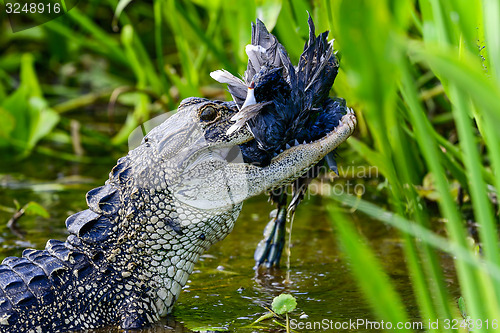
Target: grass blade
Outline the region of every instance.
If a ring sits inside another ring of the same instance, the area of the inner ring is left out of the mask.
[[[363,292],[377,317],[386,322],[390,322],[394,324],[400,322],[407,322],[407,316],[405,312],[403,304],[399,296],[392,286],[390,280],[383,271],[379,262],[365,242],[361,241],[359,236],[344,216],[334,207],[329,207],[329,211],[332,223],[336,231],[338,231],[338,239],[342,246],[344,253],[348,256],[351,263],[352,272],[360,288]],[[404,332],[408,330],[400,330]]]

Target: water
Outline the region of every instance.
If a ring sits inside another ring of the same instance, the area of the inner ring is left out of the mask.
[[[286,218],[287,226],[286,231],[287,229],[288,239],[285,249],[284,249],[286,256],[286,277],[285,281],[286,283],[290,283],[292,282],[290,278],[291,270],[291,256],[292,238],[293,224],[295,216],[295,209],[291,210],[292,209],[288,209]]]
[[[268,214],[273,208],[267,201],[267,197],[260,196],[247,201],[232,233],[223,241],[215,245],[202,257],[181,294],[172,315],[152,327],[138,332],[186,332],[208,330],[228,330],[242,332],[277,332],[283,329],[269,320],[252,327],[248,326],[269,309],[273,298],[283,292],[290,293],[296,297],[298,306],[290,318],[305,323],[323,323],[323,328],[329,328],[336,323],[359,319],[374,320],[370,310],[357,288],[343,254],[338,247],[325,210],[328,199],[318,195],[304,201],[295,212],[291,248],[289,283],[285,283],[287,272],[284,257],[282,269],[255,271],[253,257],[255,247],[261,238],[263,229],[268,221]],[[104,182],[113,164],[87,167],[35,157],[36,161],[28,161],[9,167],[4,165],[0,171],[0,205],[14,207],[13,198],[23,204],[29,201],[36,201],[48,209],[52,216],[47,219],[25,215],[18,224],[25,233],[24,239],[17,238],[5,225],[11,214],[0,209],[0,224],[1,258],[12,255],[19,256],[25,247],[43,248],[49,238],[64,240],[67,235],[64,225],[65,218],[75,212],[85,209],[85,193]],[[418,315],[402,253],[402,242],[397,232],[356,212],[349,213],[355,227],[368,239],[404,300],[411,317],[417,319]],[[457,289],[450,265],[448,277],[451,288]],[[117,332],[116,329],[107,328],[92,332]],[[380,330],[356,330],[356,332],[380,332]],[[444,257],[444,263],[449,262],[449,258]]]

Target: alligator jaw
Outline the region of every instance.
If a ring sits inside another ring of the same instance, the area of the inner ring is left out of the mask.
[[[357,123],[356,117],[352,109],[348,108],[347,114],[343,116],[336,128],[324,137],[311,143],[301,144],[291,147],[273,158],[270,164],[265,167],[252,166],[249,171],[249,178],[248,183],[253,184],[249,194],[251,196],[256,195],[260,193],[280,186],[289,183],[304,174],[307,170],[318,162],[342,143],[353,133]]]
[[[340,121],[338,126],[333,130],[322,138],[308,143],[299,144],[289,148],[285,150],[273,158],[271,163],[279,159],[284,158],[283,156],[291,153],[296,150],[301,148],[305,149],[309,149],[316,150],[319,152],[327,151],[321,158],[322,158],[331,151],[336,148],[348,138],[353,132],[357,124],[357,120],[354,112],[351,108],[347,108],[347,112]]]

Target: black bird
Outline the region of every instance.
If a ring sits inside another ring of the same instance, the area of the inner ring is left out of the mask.
[[[246,52],[249,58],[248,64],[242,80],[222,69],[211,73],[212,78],[227,85],[228,89],[240,111],[231,119],[236,122],[228,131],[234,130],[247,125],[256,139],[240,146],[244,160],[262,166],[268,165],[273,157],[293,146],[319,139],[334,129],[347,111],[345,100],[341,98],[330,99],[328,95],[338,72],[339,62],[334,53],[332,43],[327,41],[328,31],[316,37],[314,23],[309,15],[309,39],[296,67],[292,63],[284,47],[280,44],[275,36],[269,33],[264,24],[259,19],[252,26],[252,36],[251,45],[247,45]],[[271,201],[277,204],[277,209],[271,213],[271,219],[264,233],[265,238],[260,242],[254,256],[258,266],[264,264],[268,267],[278,266],[284,244],[285,228],[287,210],[294,211],[302,199],[309,183],[318,175],[322,161],[292,184],[292,199],[287,209],[288,195],[285,188],[277,189],[270,194]],[[324,158],[333,171],[337,171],[334,151]]]

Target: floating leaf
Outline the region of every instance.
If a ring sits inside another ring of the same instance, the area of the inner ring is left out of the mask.
[[[289,294],[281,294],[273,299],[272,306],[273,311],[277,313],[277,314],[281,314],[288,313],[292,311],[296,308],[297,304],[295,297]]]
[[[204,327],[195,327],[191,329],[192,331],[201,333],[214,332],[225,332],[230,331],[225,327],[206,327],[202,326]]]
[[[274,315],[273,313],[269,312],[261,316],[252,323],[251,325],[253,325],[262,321],[273,317]]]

